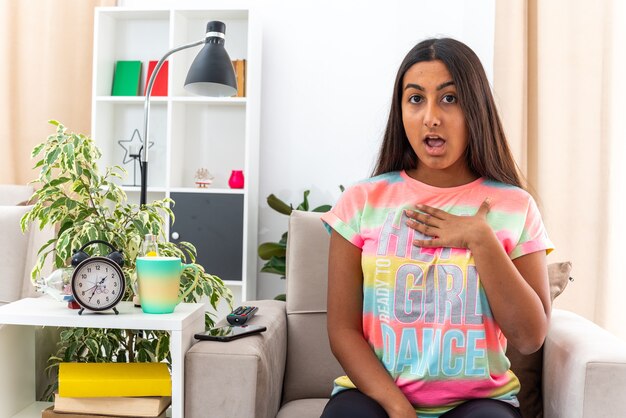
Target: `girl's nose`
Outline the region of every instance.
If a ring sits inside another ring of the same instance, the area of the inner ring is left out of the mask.
[[[432,128],[437,127],[441,125],[441,121],[438,109],[436,105],[428,105],[426,109],[426,113],[424,117],[424,125],[428,128]]]

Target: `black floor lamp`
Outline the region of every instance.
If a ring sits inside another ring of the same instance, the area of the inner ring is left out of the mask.
[[[158,62],[150,77],[145,94],[144,117],[144,132],[140,166],[141,170],[141,180],[140,207],[146,204],[148,161],[148,139],[150,104],[150,96],[155,79],[164,61],[173,53],[196,46],[205,44],[194,60],[187,74],[184,87],[189,92],[196,95],[219,97],[230,97],[237,93],[237,83],[232,63],[228,54],[224,47],[225,39],[225,23],[218,21],[212,21],[207,24],[206,34],[204,39],[172,49],[165,54]]]

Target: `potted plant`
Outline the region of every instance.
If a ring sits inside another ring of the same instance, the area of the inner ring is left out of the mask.
[[[260,244],[258,248],[258,253],[260,258],[267,261],[260,270],[262,272],[281,275],[281,279],[285,279],[286,271],[286,255],[288,232],[284,232],[278,242],[268,242]],[[271,193],[267,198],[267,203],[272,209],[281,214],[289,216],[294,209],[292,204],[288,204]],[[308,190],[304,191],[303,201],[294,210],[309,211],[309,206],[308,197],[311,191]],[[311,212],[326,212],[332,209],[330,205],[325,204],[314,208]],[[279,294],[274,299],[285,301],[287,296],[284,294]],[[345,190],[341,184],[339,187],[342,192]]]
[[[113,180],[123,178],[125,171],[120,166],[109,167],[101,174],[96,163],[102,154],[91,138],[81,134],[71,133],[59,122],[50,121],[57,131],[33,149],[32,156],[39,159],[34,167],[40,169],[38,178],[32,182],[37,189],[32,198],[35,202],[33,207],[21,220],[22,231],[32,223],[40,226],[53,225],[57,228],[54,238],[48,241],[39,251],[38,260],[32,271],[32,280],[39,278],[45,260],[51,256],[54,268],[68,267],[72,252],[90,240],[105,240],[124,252],[125,262],[123,269],[127,285],[123,300],[131,300],[133,296],[131,285],[135,275],[135,261],[145,234],[160,236],[159,249],[161,255],[180,257],[195,264],[196,250],[191,243],[181,242],[177,245],[165,239],[165,214],[175,220],[170,206],[175,204],[170,198],[154,201],[141,207],[128,203],[126,194]],[[57,352],[50,357],[48,371],[55,369],[59,362],[126,362],[169,361],[169,333],[160,331],[150,331],[68,328],[61,330]],[[221,279],[206,272],[199,266],[202,273],[197,284],[186,298],[185,302],[196,302],[205,295],[214,309],[222,298],[232,305],[232,295]],[[193,285],[193,273],[186,269],[181,278],[181,287],[187,288]],[[205,317],[206,326],[211,327],[215,323],[208,312]],[[55,390],[54,385],[48,389],[48,396]]]

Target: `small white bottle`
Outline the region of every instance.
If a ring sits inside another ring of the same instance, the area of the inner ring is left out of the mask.
[[[141,255],[145,257],[158,257],[159,253],[157,240],[157,236],[152,234],[146,234],[143,243],[142,248]]]
[[[35,286],[37,291],[51,295],[54,298],[59,301],[65,302],[69,302],[73,300],[71,289],[71,279],[74,269],[73,267],[66,267],[54,270],[51,274],[44,278],[40,278],[35,281]]]
[[[146,234],[143,241],[141,250],[139,255],[142,257],[158,257],[159,253],[157,240],[157,236],[152,234]],[[133,299],[133,303],[136,308],[141,306],[140,302],[138,284],[135,272],[135,278],[132,286],[134,294]]]

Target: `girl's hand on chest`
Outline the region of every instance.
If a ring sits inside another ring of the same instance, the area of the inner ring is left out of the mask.
[[[428,248],[446,247],[461,248],[467,248],[471,249],[473,245],[477,244],[485,234],[492,233],[491,229],[487,222],[486,217],[490,209],[490,202],[488,197],[481,205],[476,213],[471,216],[457,216],[436,208],[426,205],[417,205],[417,210],[406,210],[405,212],[409,219],[406,224],[413,229],[425,235],[432,237],[430,240],[414,240],[412,245]]]

